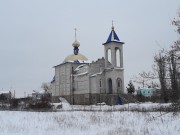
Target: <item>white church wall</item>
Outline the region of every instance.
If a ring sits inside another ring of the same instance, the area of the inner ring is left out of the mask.
[[[104,78],[104,74],[98,74],[94,76],[91,76],[90,79],[90,92],[96,94],[100,94],[105,93],[105,89]]]
[[[88,74],[84,74],[84,75],[75,76],[74,78],[75,84],[75,89],[74,94],[84,94],[89,93],[89,78]]]
[[[55,93],[56,96],[67,95],[71,92],[69,92],[70,90],[70,70],[71,66],[68,64],[62,64],[56,67],[55,68],[55,91],[56,95]]]
[[[105,93],[105,84],[104,79],[105,81],[104,77],[105,78],[104,74],[100,74],[102,75],[97,75],[97,87],[98,85],[97,89],[98,91],[97,92],[102,94]]]
[[[71,82],[72,68],[72,64],[70,63],[64,64],[65,67],[63,68],[65,68],[64,71],[65,72],[64,77],[64,82],[65,86],[64,84],[64,90],[63,95],[70,95],[71,87],[72,82]]]
[[[99,73],[104,70],[105,66],[105,62],[104,58],[100,58],[102,59],[98,59],[96,62],[92,62],[89,66],[89,72],[90,74],[94,74]]]
[[[60,83],[59,85],[60,78],[58,77],[60,77],[59,74],[59,67],[55,67],[55,96],[59,96],[60,95],[59,90]]]
[[[91,84],[90,88],[90,92],[93,93],[98,93],[96,92],[97,90],[97,81],[96,76],[92,77],[90,79],[90,86]]]
[[[78,66],[81,64],[75,63],[63,63],[65,64],[61,64],[55,67],[55,88],[53,96],[57,96],[70,95],[70,91],[72,90],[72,82],[71,78],[72,74],[72,70],[74,70]],[[81,88],[81,84],[79,84],[80,86]]]
[[[112,80],[112,88],[113,94],[114,94],[118,93],[117,88],[117,78],[120,78],[122,81],[122,91],[121,91],[123,94],[124,90],[124,78],[123,80],[124,76],[123,70],[118,69],[120,70],[113,69],[115,70],[110,70],[106,72],[105,78],[106,84],[105,83],[106,89],[106,93],[109,93],[108,79],[111,78]]]

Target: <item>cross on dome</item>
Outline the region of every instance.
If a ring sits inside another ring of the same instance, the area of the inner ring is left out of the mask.
[[[77,29],[76,28],[74,29],[75,33],[75,40],[73,44],[71,45],[74,47],[79,47],[80,45],[80,44],[77,40],[77,34],[76,33]]]
[[[85,56],[79,53],[79,48],[80,44],[77,40],[77,30],[78,29],[74,28],[75,36],[75,40],[72,45],[74,49],[73,48],[74,53],[70,55],[65,58],[64,62],[70,62],[77,63],[78,62],[83,63],[88,60]]]
[[[74,31],[75,29],[75,41],[77,41],[76,37],[76,33],[77,29],[75,27]]]

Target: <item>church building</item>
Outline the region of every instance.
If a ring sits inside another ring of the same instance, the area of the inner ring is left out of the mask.
[[[75,40],[73,44],[72,43],[73,49],[73,54],[67,56],[61,64],[54,66],[55,70],[55,77],[51,83],[53,100],[57,100],[59,97],[63,97],[71,104],[76,104],[87,105],[99,103],[104,102],[111,105],[118,103],[118,98],[124,91],[124,79],[123,56],[123,46],[124,42],[120,41],[114,29],[114,26],[112,26],[112,29],[108,38],[104,44],[103,42],[104,50],[104,57],[90,63],[87,57],[79,53],[79,49],[80,45],[76,38],[76,29],[75,32]]]

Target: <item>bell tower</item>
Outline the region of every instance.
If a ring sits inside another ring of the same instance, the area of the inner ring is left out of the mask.
[[[104,45],[105,63],[105,68],[108,68],[108,62],[110,62],[114,68],[123,68],[123,46],[124,42],[121,42],[116,33],[114,29],[113,22],[112,20],[112,29],[110,34],[107,40],[103,45]]]
[[[103,45],[104,45],[105,65],[105,89],[106,93],[111,94],[117,94],[124,93],[124,76],[123,59],[123,46],[124,42],[121,42],[116,33],[114,29],[113,22],[112,23],[112,28],[109,36],[107,40]]]

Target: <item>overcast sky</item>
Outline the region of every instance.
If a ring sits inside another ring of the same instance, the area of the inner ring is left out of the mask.
[[[77,38],[81,45],[79,49],[81,53],[87,57],[90,61],[95,60],[104,56],[104,49],[102,44],[106,41],[110,33],[112,20],[114,20],[115,31],[122,42],[125,42],[124,47],[125,86],[132,77],[143,71],[150,71],[153,63],[153,55],[162,47],[168,48],[178,37],[173,26],[171,24],[172,19],[175,17],[180,4],[180,0],[123,0],[93,0],[89,1],[81,0],[28,0],[1,0],[0,3],[0,81],[0,90],[16,90],[17,95],[24,95],[24,92],[29,93],[40,88],[42,83],[51,81],[54,75],[54,70],[53,66],[57,65],[63,62],[64,58],[68,55],[73,53],[72,43],[74,42],[74,28],[78,29],[77,34]]]

